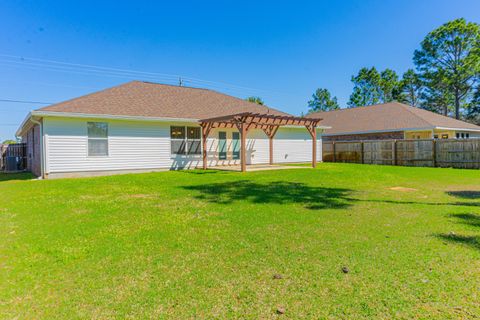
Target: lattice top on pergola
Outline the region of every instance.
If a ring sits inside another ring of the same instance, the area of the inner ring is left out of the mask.
[[[271,132],[281,126],[291,125],[298,126],[305,126],[309,131],[314,130],[322,119],[278,115],[264,114],[247,112],[224,116],[200,120],[202,127],[208,128],[208,130],[215,128],[231,128],[236,126],[240,132],[244,125],[247,132],[251,129],[262,129],[270,138],[270,134],[265,131]]]
[[[273,164],[273,139],[279,127],[288,125],[297,126],[305,126],[312,138],[312,166],[316,167],[316,128],[322,119],[316,118],[309,118],[281,115],[263,114],[247,112],[205,119],[199,121],[202,128],[203,164],[203,168],[207,169],[207,146],[206,141],[211,129],[218,128],[232,128],[236,126],[241,135],[241,170],[246,172],[246,160],[245,156],[246,150],[246,135],[250,129],[259,129],[263,130],[270,140],[269,146],[270,160],[270,164]]]

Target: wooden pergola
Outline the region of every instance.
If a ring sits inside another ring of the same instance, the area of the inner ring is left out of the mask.
[[[280,116],[268,114],[263,114],[247,112],[230,115],[200,120],[200,124],[202,128],[203,165],[203,169],[207,169],[207,138],[211,130],[215,128],[232,128],[236,127],[240,133],[241,143],[241,171],[246,172],[246,136],[250,129],[262,129],[269,138],[269,162],[273,165],[273,139],[280,126],[305,126],[312,138],[312,167],[316,167],[316,153],[317,142],[316,129],[319,122],[323,119],[315,118],[309,118],[289,116]]]

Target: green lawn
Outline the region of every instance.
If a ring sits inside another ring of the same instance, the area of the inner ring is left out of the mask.
[[[337,164],[320,164],[318,169],[298,169],[245,173],[210,171],[185,171],[64,180],[33,181],[26,175],[0,177],[0,317],[9,319],[58,318],[179,318],[335,318],[352,319],[393,318],[397,319],[426,318],[448,319],[473,318],[480,313],[480,171]],[[284,315],[276,315],[277,308],[285,308]],[[349,273],[341,272],[347,266]]]

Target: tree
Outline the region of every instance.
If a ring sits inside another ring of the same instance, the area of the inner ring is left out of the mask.
[[[9,139],[4,141],[0,144],[5,144],[3,145],[9,144],[13,144],[17,143],[17,141]]]
[[[353,82],[354,86],[353,92],[350,97],[348,104],[350,108],[354,107],[377,104],[380,100],[381,94],[380,85],[380,81],[381,77],[375,67],[369,69],[365,67],[358,72],[357,76],[352,76],[351,81]]]
[[[467,101],[472,92],[480,71],[480,25],[472,22],[467,23],[465,19],[461,18],[449,22],[434,30],[428,34],[421,44],[421,49],[414,51],[414,62],[431,94],[439,96],[438,90],[447,90],[453,98],[455,117],[459,120],[461,110],[467,105]]]
[[[260,97],[256,96],[249,96],[251,97],[247,97],[245,100],[249,102],[255,103],[260,105],[264,105],[264,102]]]
[[[318,88],[312,96],[312,100],[308,101],[309,113],[323,111],[328,111],[335,110],[340,108],[336,97],[332,97],[329,91],[326,89]]]
[[[466,120],[475,124],[480,125],[480,84],[476,89],[472,99],[469,105],[468,106],[465,118]]]
[[[388,68],[379,73],[375,67],[369,69],[364,67],[359,72],[356,76],[352,76],[352,81],[354,84],[353,92],[348,103],[348,107],[355,107],[390,102],[398,99],[400,92],[400,83],[398,79],[398,76],[395,71]]]
[[[420,107],[427,110],[448,116],[451,112],[454,104],[454,97],[451,91],[447,85],[443,82],[439,82],[435,79],[431,79],[426,86],[421,96],[421,103]]]
[[[418,107],[420,104],[420,98],[422,97],[423,83],[420,78],[418,74],[417,75],[413,69],[408,69],[403,75],[400,84],[398,99],[400,101],[408,104],[414,107]]]
[[[400,83],[398,79],[398,76],[395,71],[388,68],[381,72],[380,76],[379,87],[381,94],[381,102],[385,103],[397,100],[400,92]]]

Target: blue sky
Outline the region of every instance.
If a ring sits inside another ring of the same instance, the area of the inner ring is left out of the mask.
[[[413,52],[427,33],[445,22],[460,17],[480,23],[480,0],[434,1],[233,1],[144,1],[11,1],[5,0],[0,7],[0,99],[57,102],[128,81],[134,78],[166,83],[178,83],[178,76],[184,77],[186,85],[206,87],[241,97],[260,95],[268,105],[295,114],[307,111],[306,103],[317,87],[329,88],[344,108],[352,89],[351,76],[364,66],[375,66],[380,69],[392,68],[401,73],[412,66]],[[0,140],[13,137],[15,130],[28,112],[43,104],[0,102]],[[150,73],[128,73],[121,71],[89,68],[82,66],[89,65]],[[76,66],[54,63],[46,60],[82,65]]]

